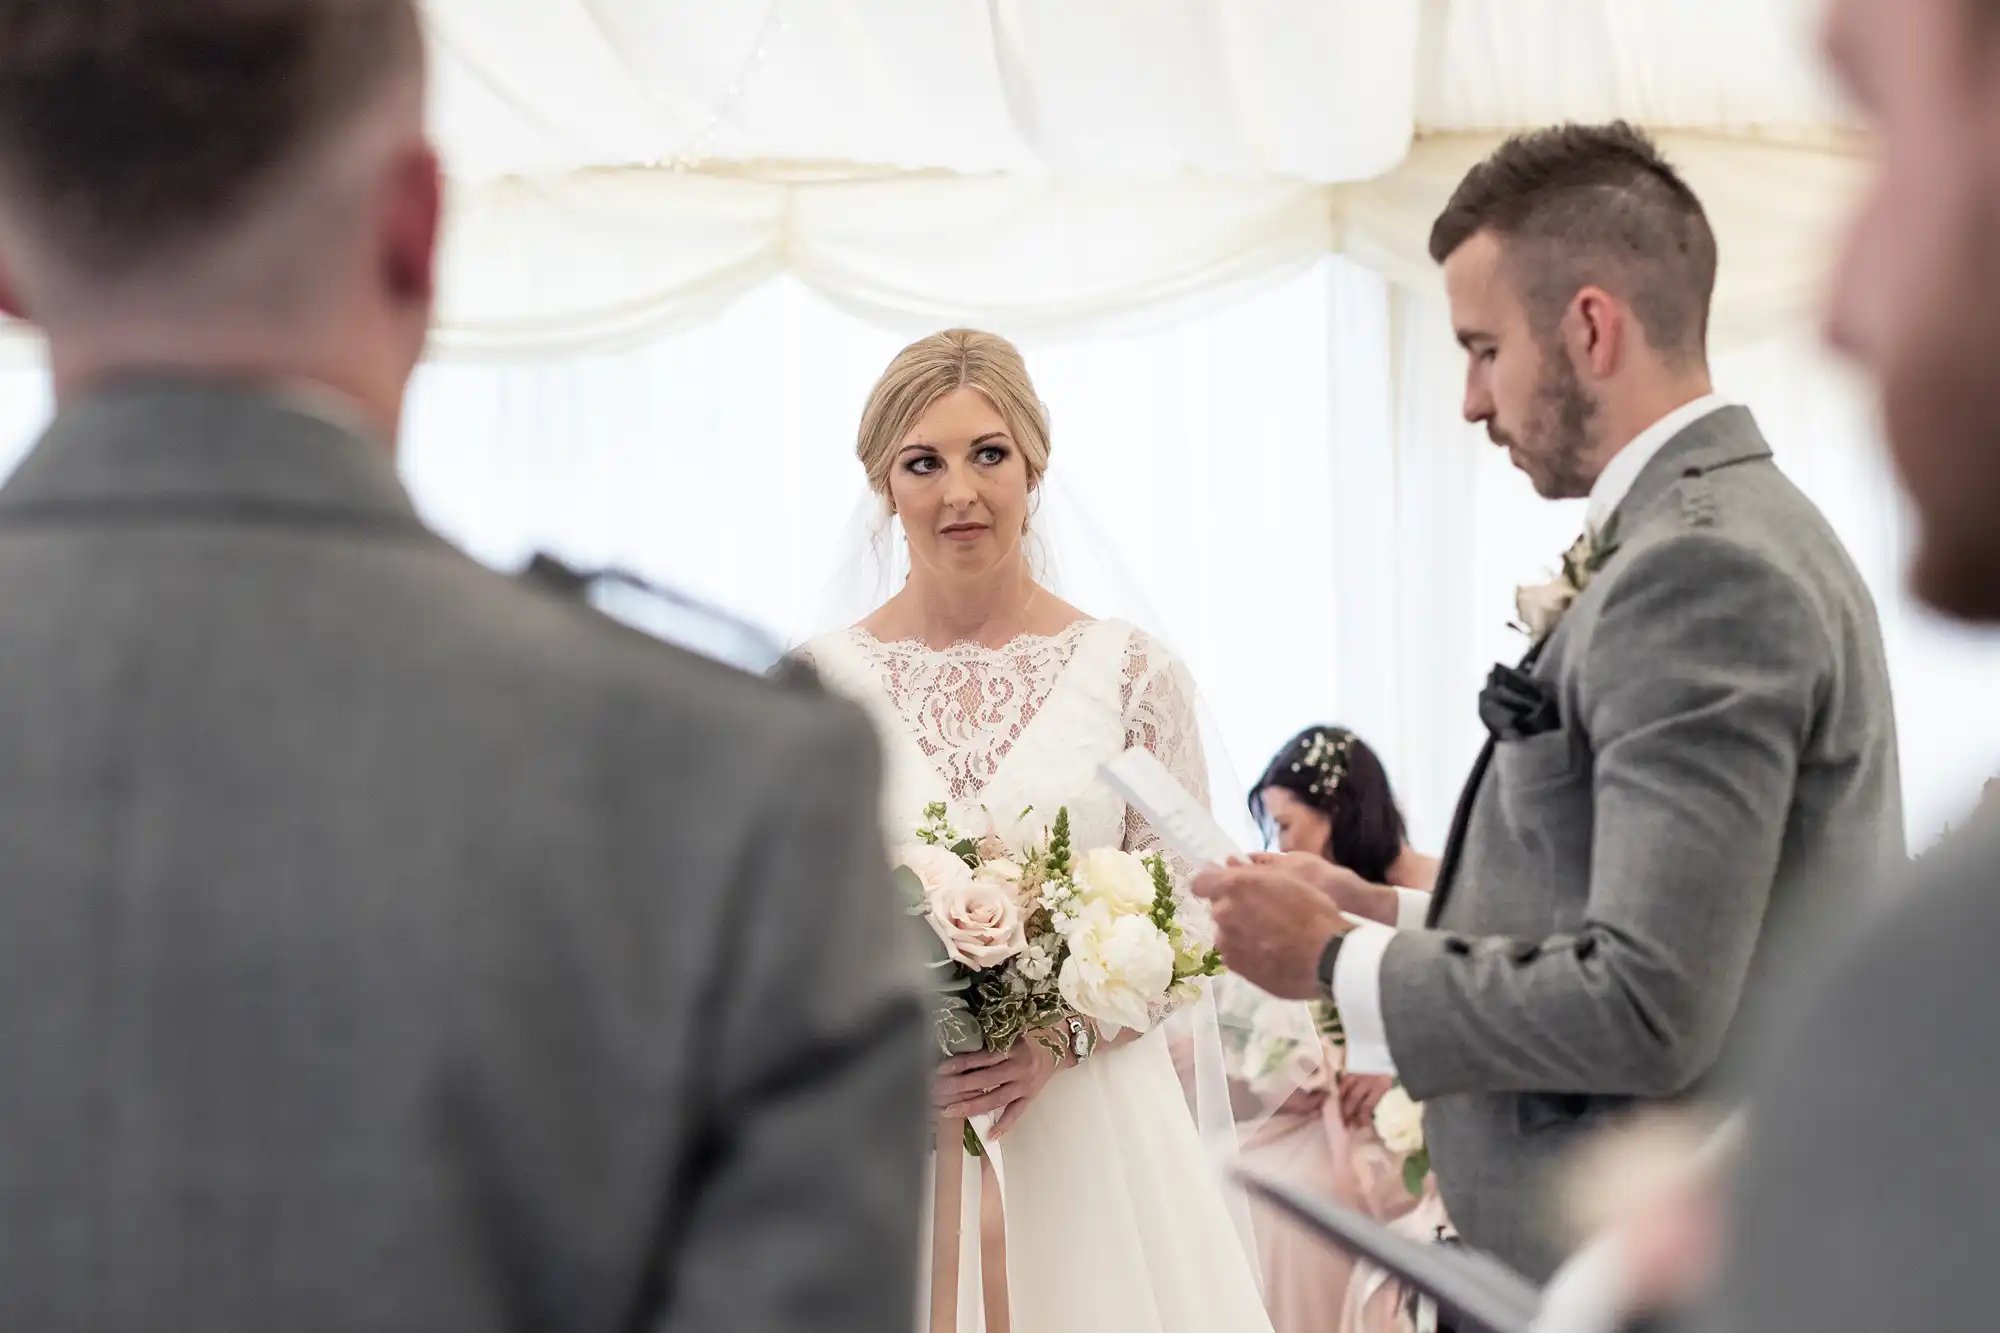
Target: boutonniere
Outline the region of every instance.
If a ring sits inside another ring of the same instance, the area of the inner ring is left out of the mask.
[[[1546,583],[1521,587],[1517,591],[1516,606],[1519,619],[1513,626],[1538,644],[1552,633],[1573,602],[1580,596],[1618,549],[1615,533],[1617,519],[1615,512],[1600,531],[1594,531],[1588,525],[1562,558],[1562,571]]]

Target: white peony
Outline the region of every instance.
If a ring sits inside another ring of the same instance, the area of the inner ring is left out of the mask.
[[[1069,1007],[1103,1025],[1110,1033],[1125,1028],[1144,1033],[1152,1023],[1151,1007],[1162,1000],[1173,983],[1174,953],[1170,940],[1144,915],[1117,915],[1099,904],[1078,918],[1066,935],[1070,951],[1058,977],[1058,991]]]
[[[1422,1104],[1412,1100],[1403,1087],[1397,1083],[1378,1101],[1373,1118],[1377,1133],[1387,1148],[1401,1156],[1407,1157],[1425,1148]]]
[[[944,847],[920,842],[914,842],[899,849],[896,859],[898,865],[908,868],[920,880],[927,899],[946,887],[965,887],[971,884],[974,874],[962,858]]]
[[[1138,857],[1116,848],[1101,848],[1084,855],[1075,867],[1074,876],[1079,898],[1086,907],[1102,905],[1117,915],[1150,915],[1155,893],[1151,873]]]

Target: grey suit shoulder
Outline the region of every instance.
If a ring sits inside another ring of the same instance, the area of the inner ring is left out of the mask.
[[[500,1327],[878,1330],[907,1319],[915,1262],[928,1067],[924,1009],[876,820],[880,764],[866,719],[839,699],[773,683],[650,639],[580,603],[486,569],[424,529],[381,447],[271,393],[176,381],[125,384],[68,406],[0,494],[0,788],[14,813],[0,844],[0,1086],[0,1328],[474,1329]]]
[[[1993,1325],[1993,1253],[2000,1240],[2000,1154],[1992,1130],[2000,1121],[2000,1073],[1991,1031],[2000,993],[2000,823],[1988,818],[1917,865],[1892,911],[1881,912],[1787,995],[1751,1086],[1753,1112],[1735,1196],[1736,1213],[1714,1327],[1734,1333],[1773,1329],[1973,1329]]]

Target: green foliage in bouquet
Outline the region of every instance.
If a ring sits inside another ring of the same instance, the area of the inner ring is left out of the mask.
[[[950,824],[947,806],[941,802],[932,802],[924,808],[925,823],[916,831],[918,839],[933,846],[943,846],[964,861],[969,868],[976,870],[980,864],[976,842],[957,833]]]
[[[1309,1008],[1317,1033],[1331,1044],[1344,1047],[1346,1043],[1344,1027],[1337,1006],[1331,1000],[1317,1000],[1309,1003]]]
[[[1429,1147],[1423,1147],[1405,1158],[1402,1169],[1402,1179],[1408,1193],[1414,1198],[1421,1198],[1424,1192],[1424,1183],[1431,1170]]]
[[[1066,807],[1061,807],[1058,812],[1051,834],[1050,844],[1042,859],[1049,877],[1068,876],[1072,871],[1071,825]]]
[[[1195,979],[1221,975],[1225,970],[1220,952],[1212,947],[1206,948],[1192,947],[1183,927],[1177,921],[1177,903],[1170,872],[1163,855],[1156,852],[1143,860],[1152,878],[1154,896],[1150,914],[1153,923],[1171,942],[1175,956],[1174,980],[1176,984]]]

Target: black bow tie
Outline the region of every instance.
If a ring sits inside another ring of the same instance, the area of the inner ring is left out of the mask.
[[[1524,739],[1558,730],[1562,724],[1557,700],[1551,686],[1522,670],[1496,664],[1479,699],[1479,716],[1492,737],[1501,742]]]

